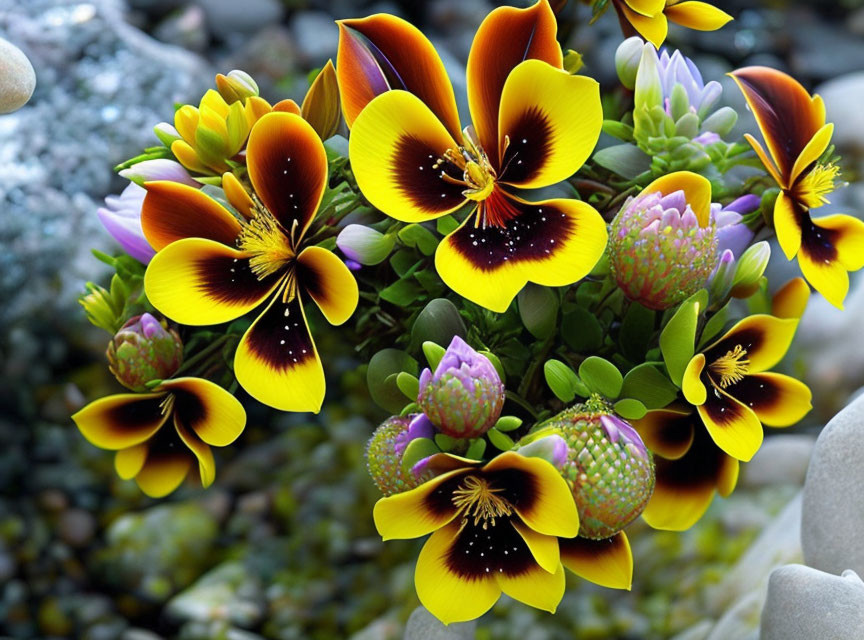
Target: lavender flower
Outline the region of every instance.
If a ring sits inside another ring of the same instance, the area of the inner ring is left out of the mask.
[[[151,181],[162,180],[175,182],[198,188],[202,187],[200,182],[195,181],[185,168],[178,162],[167,159],[154,159],[143,161],[119,172],[121,176],[139,184]]]
[[[144,236],[141,224],[141,210],[146,192],[143,187],[131,182],[120,195],[112,195],[105,198],[106,207],[98,208],[97,213],[104,227],[121,246],[125,252],[138,261],[148,265],[155,253]]]

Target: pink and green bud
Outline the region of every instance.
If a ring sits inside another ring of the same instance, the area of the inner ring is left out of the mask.
[[[636,430],[628,423],[608,411],[592,409],[578,404],[553,417],[547,424],[547,428],[562,438],[567,446],[566,462],[557,466],[573,494],[580,517],[580,536],[592,539],[603,539],[613,536],[636,519],[642,513],[654,490],[655,476],[653,459]]]
[[[665,195],[659,192],[643,194],[626,202],[612,223],[609,244],[610,266],[618,284],[628,298],[652,309],[663,310],[674,306],[705,286],[717,263],[717,250],[716,224],[712,218],[706,226],[701,226],[683,191],[678,191]]]
[[[402,464],[402,457],[409,443],[416,438],[431,438],[434,434],[434,428],[423,415],[417,416],[394,416],[388,419],[377,428],[367,445],[366,451],[367,469],[377,487],[386,496],[410,490],[428,480],[433,475],[422,468],[405,471]]]
[[[142,392],[147,390],[147,383],[156,380],[166,379],[176,372],[182,362],[183,354],[183,344],[175,330],[169,329],[164,321],[161,323],[148,312],[127,321],[110,342],[106,353],[111,371],[119,382],[133,391]]]
[[[489,359],[478,353],[456,335],[433,373],[427,367],[420,375],[418,404],[431,421],[442,433],[455,438],[476,438],[487,432],[499,418],[504,402],[504,386],[497,371]]]

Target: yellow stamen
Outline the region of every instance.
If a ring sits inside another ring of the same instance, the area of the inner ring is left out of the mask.
[[[827,196],[835,190],[835,182],[840,172],[839,167],[832,163],[827,164],[817,164],[810,173],[805,176],[798,185],[798,197],[808,208],[816,208],[829,202]]]
[[[174,394],[169,393],[165,397],[160,404],[160,410],[163,416],[165,415],[169,415],[173,409],[175,398]]]
[[[433,165],[433,169],[440,169],[446,162],[462,171],[463,175],[461,180],[450,175],[442,170],[440,176],[447,183],[460,185],[466,187],[462,193],[468,199],[480,202],[486,199],[494,190],[497,176],[486,154],[479,145],[475,138],[472,128],[466,127],[463,133],[464,146],[454,149],[449,149]]]
[[[263,207],[255,206],[255,216],[245,223],[238,239],[238,248],[252,254],[250,261],[250,267],[253,273],[261,280],[278,271],[295,258],[295,252],[291,240],[275,217]]]
[[[497,518],[511,515],[512,507],[506,500],[497,495],[502,490],[492,488],[486,480],[473,476],[468,476],[458,489],[453,492],[452,502],[462,513],[462,527],[472,518],[475,526],[482,521],[485,530],[490,523],[493,527]]]
[[[729,351],[723,356],[719,358],[710,365],[711,370],[720,375],[720,386],[725,389],[730,385],[738,382],[743,379],[748,372],[750,363],[746,358],[747,352],[741,345],[737,345],[734,349]]]

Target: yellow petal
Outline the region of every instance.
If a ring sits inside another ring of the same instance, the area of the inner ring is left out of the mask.
[[[297,280],[321,310],[328,322],[337,326],[347,321],[356,309],[359,299],[358,285],[352,273],[342,261],[332,252],[321,247],[313,246],[303,250],[298,257],[298,267]]]
[[[789,376],[771,372],[767,372],[747,376],[729,389],[740,402],[752,409],[764,425],[775,427],[784,427],[792,425],[801,420],[812,408],[811,400],[812,396],[810,389],[803,383]]]
[[[554,573],[547,572],[536,564],[523,573],[515,574],[500,573],[496,574],[497,582],[501,590],[509,596],[525,604],[551,613],[555,612],[564,594],[565,588],[565,576],[563,567],[559,562]]]
[[[687,401],[696,406],[703,404],[706,400],[707,394],[707,390],[701,379],[701,375],[704,369],[706,360],[704,354],[696,354],[690,361],[685,370],[682,383],[682,390]]]
[[[803,278],[798,277],[793,279],[788,282],[775,293],[772,299],[771,315],[781,318],[789,318],[800,319],[803,315],[810,297],[810,288]]]
[[[514,520],[512,525],[523,539],[527,545],[537,563],[541,568],[550,573],[555,573],[560,565],[560,560],[557,537],[540,534],[526,526]]]
[[[131,393],[108,396],[92,402],[73,415],[72,419],[86,439],[94,445],[103,449],[116,450],[127,449],[148,440],[161,428],[168,416],[161,411],[161,404],[165,397],[164,393],[135,394]]]
[[[254,203],[246,190],[241,183],[233,173],[228,172],[222,175],[222,186],[226,198],[231,205],[247,220],[252,218],[254,214]]]
[[[740,345],[747,352],[746,357],[749,362],[748,373],[755,373],[768,370],[778,363],[786,354],[796,331],[798,320],[793,318],[779,318],[764,314],[757,314],[743,319],[737,323],[721,338],[704,350],[709,365]]]
[[[146,442],[128,448],[117,451],[114,458],[115,470],[120,478],[124,480],[129,480],[135,477],[143,467],[148,453],[148,446]]]
[[[210,447],[199,438],[191,428],[187,428],[178,414],[175,411],[174,420],[174,424],[178,434],[183,443],[187,446],[194,455],[198,462],[199,466],[199,477],[202,485],[205,489],[212,484],[215,478],[215,461]]]
[[[143,493],[153,498],[160,498],[165,497],[177,489],[186,477],[192,465],[192,456],[185,455],[165,455],[156,457],[149,455],[143,467],[135,477],[135,481]]]
[[[669,20],[691,29],[703,31],[711,31],[719,29],[733,19],[729,14],[710,4],[693,0],[683,1],[666,7],[664,12]]]
[[[622,531],[611,537],[601,540],[592,540],[578,537],[560,540],[561,558],[564,567],[590,582],[609,588],[630,590],[632,585],[633,559],[629,541],[625,533]]]
[[[665,175],[649,184],[642,193],[648,194],[657,192],[666,195],[679,191],[683,191],[687,201],[697,218],[701,227],[707,227],[710,219],[711,191],[711,183],[707,178],[689,171],[680,171]]]
[[[658,13],[653,16],[645,16],[638,13],[625,4],[617,3],[616,7],[620,7],[626,19],[640,35],[650,42],[658,49],[662,45],[666,38],[668,31],[668,22],[665,13]]]
[[[709,433],[717,446],[730,456],[745,462],[749,461],[760,447],[763,439],[763,430],[760,420],[752,410],[727,393],[715,387],[709,395],[705,404],[700,405],[697,409]]]
[[[451,490],[455,490],[460,477],[465,474],[466,469],[457,469],[436,477],[409,491],[392,495],[378,500],[373,509],[373,516],[377,530],[384,540],[397,539],[408,539],[420,537],[445,526],[455,518],[457,510],[452,501]]]
[[[213,382],[198,378],[185,377],[164,381],[160,386],[160,390],[167,390],[175,395],[174,412],[184,426],[192,430],[206,444],[220,447],[229,445],[237,439],[245,427],[246,415],[242,405],[232,394]]]
[[[830,142],[833,132],[834,127],[833,123],[828,123],[821,127],[810,141],[806,145],[794,163],[790,179],[790,182],[794,182],[806,169],[820,158],[827,148]]]

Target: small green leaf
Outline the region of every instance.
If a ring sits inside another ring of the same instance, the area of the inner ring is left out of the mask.
[[[446,352],[444,348],[433,342],[427,341],[422,344],[422,349],[429,365],[429,368],[434,372]]]
[[[396,383],[401,392],[410,400],[415,401],[417,400],[419,393],[419,381],[417,377],[411,374],[404,372],[397,373]]]
[[[645,416],[647,412],[645,405],[638,400],[631,398],[626,398],[616,402],[614,405],[615,412],[622,417],[629,420],[638,420]]]
[[[581,353],[593,351],[602,345],[603,337],[603,329],[596,317],[582,306],[577,306],[562,316],[561,335],[564,342],[569,348],[576,352]]]
[[[474,460],[482,460],[486,447],[486,440],[482,438],[478,438],[473,440],[472,440],[465,454],[466,458]]]
[[[656,367],[648,363],[644,363],[632,369],[625,375],[621,393],[621,397],[637,399],[649,409],[657,409],[665,407],[676,399],[678,392],[677,387]]]
[[[593,159],[595,163],[627,179],[633,179],[651,168],[651,158],[634,144],[626,143],[605,148],[594,154]],[[620,133],[630,133],[631,131],[621,131]]]
[[[435,435],[434,440],[437,446],[444,452],[451,451],[460,440],[452,437],[442,433],[440,433]]]
[[[517,298],[519,314],[524,325],[531,335],[538,339],[548,338],[555,330],[558,316],[559,300],[555,292],[547,287],[529,283],[519,292]]]
[[[415,247],[426,256],[430,256],[434,254],[438,244],[438,240],[433,233],[420,224],[409,224],[403,228],[398,232],[398,236],[401,241],[408,246]]]
[[[437,298],[428,302],[418,315],[411,329],[412,346],[428,341],[443,345],[449,345],[453,337],[457,335],[464,338],[467,334],[467,328],[455,305],[449,300],[445,298]]]
[[[381,299],[401,307],[407,306],[414,302],[423,295],[423,289],[414,279],[404,278],[395,282],[381,291],[379,295]]]
[[[544,365],[544,374],[547,384],[552,391],[562,402],[569,403],[574,400],[576,393],[576,382],[578,382],[578,377],[572,369],[561,361],[550,359]]]
[[[515,442],[509,436],[493,427],[486,434],[492,444],[498,449],[502,451],[509,451],[515,446]]]
[[[367,370],[367,383],[373,400],[384,409],[393,413],[399,413],[406,403],[405,398],[396,381],[399,373],[404,371],[413,375],[417,375],[418,363],[410,355],[403,351],[396,349],[389,348],[378,352],[371,358]]]
[[[436,228],[439,234],[446,236],[455,231],[459,226],[459,222],[451,215],[446,215],[437,219],[436,224]]]
[[[615,365],[609,361],[596,356],[591,356],[582,362],[579,369],[579,378],[592,390],[611,400],[617,398],[621,391],[623,383],[623,376]]]
[[[729,319],[731,301],[715,312],[705,325],[700,338],[699,348],[701,349],[705,345],[721,332]]]
[[[509,432],[517,429],[522,425],[523,421],[519,418],[515,416],[501,416],[495,424],[494,428],[502,432]]]
[[[707,303],[707,293],[704,289],[687,300],[683,302],[664,328],[660,336],[660,348],[670,377],[673,383],[680,388],[685,370],[695,351],[695,337],[699,316]]]
[[[401,465],[402,473],[410,473],[413,466],[426,457],[442,452],[432,439],[424,438],[417,438],[409,442],[403,454]]]

